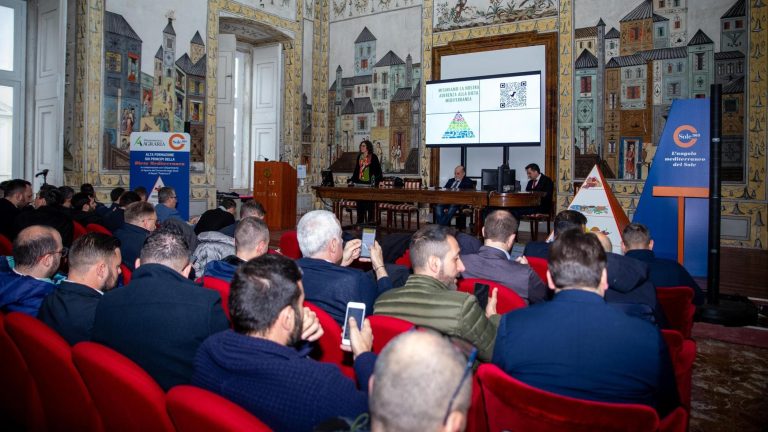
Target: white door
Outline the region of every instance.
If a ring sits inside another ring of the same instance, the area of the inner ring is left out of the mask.
[[[41,0],[38,4],[36,21],[37,25],[37,42],[35,63],[34,114],[34,121],[32,142],[31,169],[34,174],[45,169],[49,170],[48,183],[61,186],[64,180],[63,169],[63,116],[66,38],[66,0]],[[42,178],[36,178],[35,186],[42,184]]]
[[[26,2],[19,0],[0,0],[0,58],[0,181],[23,177],[23,144],[24,94],[26,23]]]
[[[252,154],[255,160],[278,160],[282,158],[279,149],[279,138],[281,111],[282,47],[279,43],[274,45],[260,46],[253,49],[253,66],[252,105],[251,136]]]
[[[216,158],[216,186],[218,191],[228,191],[232,189],[234,148],[234,105],[233,101],[234,85],[234,75],[236,40],[235,36],[231,34],[221,34],[218,36],[219,48],[217,75],[217,87],[216,144],[217,151]]]

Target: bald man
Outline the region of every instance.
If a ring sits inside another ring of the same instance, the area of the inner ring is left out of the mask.
[[[67,249],[63,247],[60,234],[52,227],[36,225],[23,229],[15,239],[13,245],[13,255],[15,266],[11,271],[0,273],[0,309],[5,312],[11,312],[16,311],[36,316],[43,300],[55,287],[50,279],[56,272],[62,257],[66,255]]]
[[[445,184],[444,189],[452,190],[469,189],[473,189],[474,187],[472,180],[465,176],[465,169],[461,164],[454,169],[454,178],[449,179]],[[437,224],[446,226],[450,225],[451,220],[460,207],[459,205],[454,205],[438,204],[435,208],[435,220]]]

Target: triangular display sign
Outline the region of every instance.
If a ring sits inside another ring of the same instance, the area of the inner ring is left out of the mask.
[[[450,123],[448,128],[445,132],[442,137],[444,139],[459,139],[474,138],[475,134],[469,126],[464,118],[461,113],[457,111],[453,119]]]
[[[581,213],[587,217],[587,231],[602,231],[611,241],[614,253],[621,254],[621,234],[624,228],[629,224],[629,220],[623,209],[610,188],[597,165],[595,165],[587,177],[568,208]]]
[[[153,187],[147,200],[150,204],[157,205],[158,201],[158,193],[159,189],[165,187],[165,185],[161,177],[159,175]]]

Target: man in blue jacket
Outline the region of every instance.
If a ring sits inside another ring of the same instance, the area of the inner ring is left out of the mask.
[[[517,310],[502,317],[496,340],[493,362],[511,376],[530,385],[550,392],[581,399],[606,402],[643,404],[656,408],[661,418],[680,405],[674,371],[664,338],[656,327],[645,321],[629,316],[607,304],[604,298],[608,285],[606,254],[595,236],[575,230],[569,230],[559,236],[552,245],[547,276],[549,287],[557,292],[552,301]]]
[[[300,270],[293,260],[277,255],[265,255],[239,266],[231,285],[230,309],[233,329],[210,336],[201,346],[195,358],[195,368],[192,383],[221,395],[245,408],[275,431],[311,431],[315,425],[331,417],[354,418],[368,410],[367,386],[375,364],[375,355],[370,353],[373,337],[368,319],[364,321],[362,331],[358,331],[354,318],[350,320],[350,338],[360,390],[335,365],[322,363],[300,355],[293,346],[301,340],[315,340],[323,334],[319,326],[307,327],[302,306],[304,298]]]
[[[35,225],[22,230],[13,242],[13,255],[15,267],[0,273],[0,310],[7,312],[21,312],[32,316],[36,316],[44,298],[56,287],[50,278],[57,272],[61,258],[67,254],[67,249],[63,247],[60,234],[52,227],[39,225]]]
[[[237,223],[237,227],[234,234],[235,240],[235,254],[227,256],[220,260],[211,261],[205,267],[203,275],[227,281],[231,281],[237,268],[245,262],[263,255],[268,252],[270,236],[268,227],[263,220],[252,217],[247,217],[242,219]]]
[[[392,283],[384,264],[381,248],[376,242],[370,250],[371,260],[376,281],[368,274],[359,269],[347,267],[360,256],[361,241],[356,239],[343,243],[341,226],[333,213],[323,210],[316,210],[303,215],[297,227],[297,237],[303,257],[297,261],[304,273],[304,287],[306,299],[329,313],[342,327],[348,301],[366,303],[366,314],[369,314],[378,295],[392,288]]]

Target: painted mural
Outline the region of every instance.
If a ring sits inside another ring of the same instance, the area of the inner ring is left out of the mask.
[[[724,181],[743,182],[746,151],[744,143],[744,113],[747,60],[747,25],[745,0],[708,0],[693,2],[686,0],[610,0],[594,1],[576,0],[576,27],[574,33],[574,133],[575,179],[584,178],[595,164],[599,164],[606,177],[633,180],[645,180],[673,99],[710,97],[710,84],[723,84],[723,132],[722,177]]]
[[[131,133],[140,131],[187,132],[191,135],[192,147],[190,156],[193,163],[204,162],[205,130],[206,47],[200,32],[196,31],[190,40],[184,41],[177,38],[173,12],[168,12],[165,26],[151,29],[161,35],[160,43],[149,66],[143,63],[147,57],[142,39],[123,15],[105,10],[104,20],[104,95],[102,111],[103,121],[103,141],[102,162],[105,170],[129,169],[129,138]],[[143,32],[151,31],[147,26],[141,26]]]
[[[361,141],[367,139],[371,141],[385,173],[419,174],[419,148],[421,141],[421,88],[422,68],[419,60],[421,51],[421,7],[378,14],[373,18],[359,18],[331,24],[331,54],[329,63],[331,84],[328,90],[328,139],[332,161],[357,153]],[[343,36],[353,31],[355,35],[353,39]],[[399,28],[397,32],[390,31],[395,27]]]
[[[331,22],[370,15],[385,12],[409,8],[422,5],[422,0],[330,0],[330,20]]]
[[[557,16],[558,10],[558,0],[448,0],[444,1],[436,0],[434,6],[433,24],[435,32],[469,27],[482,26]]]
[[[313,2],[309,0],[241,0],[237,2],[246,6],[269,13],[288,20],[295,20],[297,13],[297,4],[300,2],[305,2],[304,8],[311,8]]]

